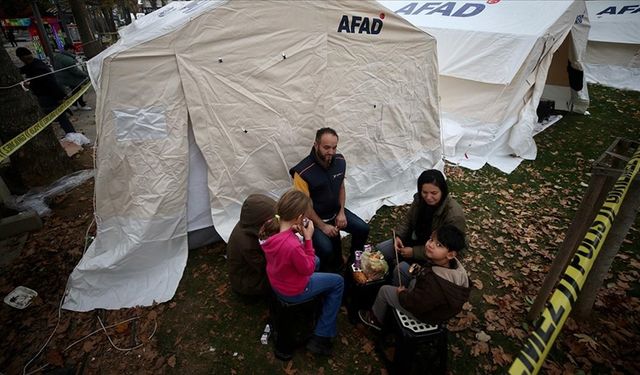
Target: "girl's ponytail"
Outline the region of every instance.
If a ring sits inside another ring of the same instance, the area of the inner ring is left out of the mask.
[[[265,241],[269,237],[279,232],[280,228],[280,218],[277,214],[265,222],[262,226],[258,234],[259,241]]]
[[[301,215],[303,215],[311,208],[311,199],[304,193],[298,190],[293,189],[284,193],[277,203],[276,208],[276,213],[273,218],[264,223],[259,232],[258,236],[261,241],[265,241],[269,237],[279,232],[281,220],[288,221],[294,220]]]

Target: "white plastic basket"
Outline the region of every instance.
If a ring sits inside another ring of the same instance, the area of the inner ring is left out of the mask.
[[[437,330],[440,327],[437,325],[432,325],[421,322],[414,319],[405,314],[401,311],[396,309],[395,311],[398,316],[403,327],[412,331],[416,333],[425,333]]]

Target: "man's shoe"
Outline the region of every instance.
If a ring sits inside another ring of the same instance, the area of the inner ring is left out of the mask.
[[[331,339],[327,337],[321,337],[314,334],[308,342],[306,346],[307,350],[316,355],[329,356],[332,354],[332,346]]]
[[[92,110],[92,107],[88,106],[82,106],[84,107],[79,107],[79,109],[84,111],[88,111]]]
[[[366,325],[376,330],[381,331],[382,329],[381,325],[370,310],[358,310],[358,315],[361,321]]]

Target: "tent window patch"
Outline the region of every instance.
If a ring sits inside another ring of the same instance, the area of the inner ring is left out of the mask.
[[[165,109],[161,107],[151,107],[147,108],[114,109],[113,112],[116,124],[116,137],[117,141],[153,140],[166,138],[168,136],[165,112]]]

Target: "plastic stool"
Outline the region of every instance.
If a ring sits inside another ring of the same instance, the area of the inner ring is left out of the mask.
[[[286,361],[291,359],[295,348],[304,344],[313,332],[318,316],[319,300],[315,298],[305,301],[297,303],[291,303],[281,300],[274,292],[270,306],[270,311],[272,326],[272,335],[274,342],[274,355],[279,359]]]
[[[393,368],[399,374],[425,373],[436,374],[446,374],[447,359],[448,353],[448,331],[445,323],[435,325],[423,323],[412,318],[397,309],[393,309],[393,313],[396,331],[398,337],[393,362]],[[423,365],[417,360],[416,356],[421,349],[427,349],[429,354],[428,359]]]

